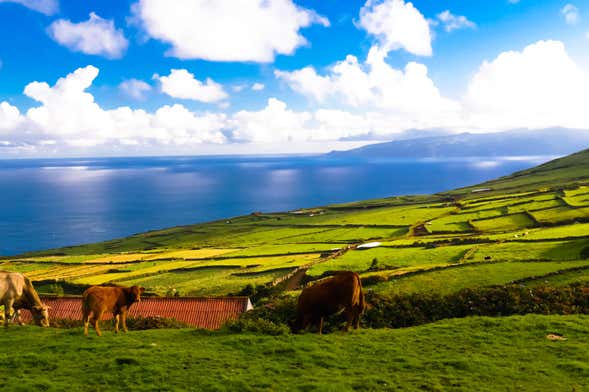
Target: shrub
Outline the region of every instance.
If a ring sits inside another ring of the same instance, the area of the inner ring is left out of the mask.
[[[471,316],[505,316],[517,314],[535,313],[542,314],[575,314],[580,313],[589,314],[589,287],[581,284],[574,284],[566,287],[556,287],[544,286],[531,289],[523,285],[512,285],[470,289],[464,289],[452,294],[444,296],[434,293],[420,293],[405,295],[385,296],[369,293],[366,301],[373,305],[366,313],[362,322],[365,327],[379,328],[384,327],[391,327],[395,328],[412,326],[449,318],[455,318]]]
[[[276,336],[286,334],[290,332],[289,327],[285,324],[277,323],[261,318],[252,319],[248,318],[239,318],[241,319],[227,321],[222,328],[223,331],[238,333],[245,332],[253,332]]]
[[[449,318],[457,318],[471,316],[505,316],[530,313],[545,314],[589,314],[589,284],[577,284],[561,287],[544,286],[532,288],[519,284],[481,288],[467,288],[446,296],[436,293],[418,293],[399,295],[379,295],[370,291],[366,291],[366,302],[370,304],[361,321],[363,327],[376,328],[396,328],[413,326]],[[228,328],[232,331],[254,331],[266,333],[275,333],[274,329],[281,331],[286,330],[296,315],[296,298],[284,297],[269,302],[243,314],[238,321]],[[330,332],[340,328],[344,321],[342,314],[332,316],[324,320],[324,332]]]

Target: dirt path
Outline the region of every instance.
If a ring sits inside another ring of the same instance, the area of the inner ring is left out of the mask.
[[[290,273],[282,277],[275,280],[272,284],[273,287],[281,283],[286,282],[285,286],[285,290],[295,290],[299,288],[304,277],[308,269],[317,264],[325,262],[341,256],[351,249],[353,249],[359,244],[350,244],[337,251],[334,252],[328,256],[304,265],[299,267]]]

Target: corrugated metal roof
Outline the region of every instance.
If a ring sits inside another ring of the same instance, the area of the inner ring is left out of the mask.
[[[248,297],[176,297],[172,298],[156,297],[142,298],[141,302],[133,304],[129,309],[128,317],[156,317],[171,318],[199,328],[214,329],[220,328],[225,321],[232,319],[236,319],[244,312],[253,308],[251,302]],[[41,297],[42,302],[50,307],[49,312],[50,319],[67,319],[82,320],[82,297]],[[25,310],[21,312],[21,319],[25,322],[31,322],[31,313]],[[106,313],[102,319],[112,319],[112,313]]]

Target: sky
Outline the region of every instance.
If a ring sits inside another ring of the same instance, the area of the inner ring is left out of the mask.
[[[174,0],[0,0],[0,158],[93,156],[256,154],[324,152],[431,132],[489,132],[556,127],[589,130],[589,0],[545,0],[428,1],[382,0]]]

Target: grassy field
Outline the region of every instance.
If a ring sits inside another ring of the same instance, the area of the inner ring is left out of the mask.
[[[204,391],[349,391],[357,390],[428,391],[500,391],[513,390],[538,391],[581,391],[589,385],[589,366],[586,361],[589,350],[589,316],[548,316],[528,315],[502,318],[477,317],[444,321],[423,326],[401,329],[361,330],[347,334],[337,333],[322,336],[314,334],[270,336],[250,333],[208,332],[193,330],[165,330],[133,331],[118,337],[107,331],[104,337],[83,337],[81,329],[62,330],[27,327],[2,330],[0,336],[3,389],[11,391],[67,391],[71,390],[102,391],[110,390],[173,391],[195,390]],[[545,337],[549,334],[559,334],[567,340],[551,341]]]

